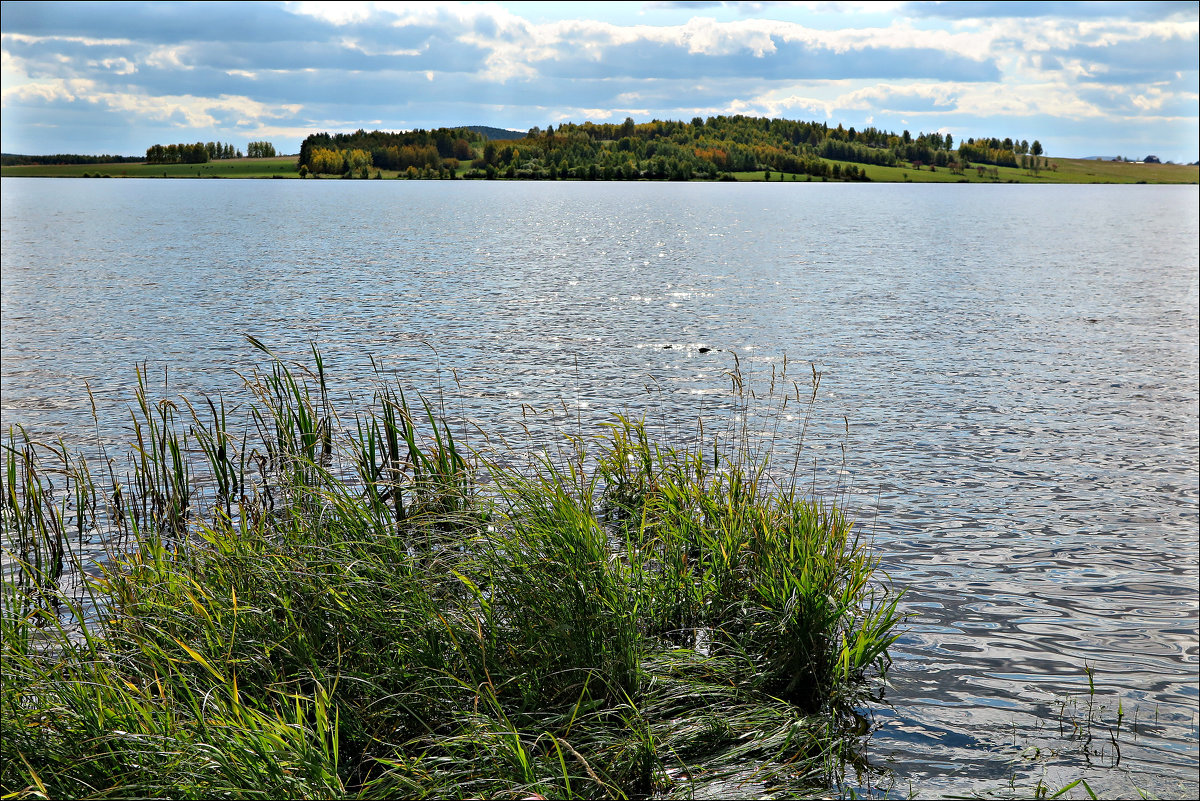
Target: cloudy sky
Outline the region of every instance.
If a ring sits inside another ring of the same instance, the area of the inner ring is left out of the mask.
[[[567,121],[640,121],[738,113],[917,131],[1041,140],[1050,156],[1146,156],[1189,162],[1198,158],[1200,4],[1196,2],[941,2],[349,3],[3,2],[2,16],[2,105],[0,147],[6,153],[142,153],[154,142],[271,140],[279,151],[294,153],[308,133],[482,124],[522,130]]]

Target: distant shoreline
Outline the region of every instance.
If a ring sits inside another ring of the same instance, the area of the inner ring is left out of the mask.
[[[1200,184],[1200,166],[1106,161],[1091,159],[1049,158],[1050,168],[1033,173],[1023,168],[986,166],[980,171],[973,168],[957,175],[944,168],[860,165],[871,183],[954,183],[987,184],[1020,183],[1053,184]],[[201,164],[151,164],[135,162],[67,165],[16,165],[0,167],[0,177],[75,178],[169,178],[300,179],[294,155],[287,157],[219,160]],[[730,172],[717,181],[764,182],[768,173],[772,182],[810,182],[810,176],[773,171]],[[407,180],[403,173],[375,169],[368,180]],[[467,177],[469,169],[462,167],[455,174],[456,180],[511,180],[498,175],[493,179]],[[339,176],[310,176],[303,180],[344,180]],[[616,178],[612,180],[666,181],[652,178],[628,179]],[[418,179],[446,180],[450,179],[421,175]],[[851,163],[825,160],[834,165]]]

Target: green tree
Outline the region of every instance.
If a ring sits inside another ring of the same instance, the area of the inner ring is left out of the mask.
[[[253,158],[266,158],[275,157],[276,153],[275,149],[272,143],[265,141],[255,141],[248,143],[247,152],[248,157]]]

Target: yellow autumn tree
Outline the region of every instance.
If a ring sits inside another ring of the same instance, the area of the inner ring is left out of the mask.
[[[315,148],[310,155],[310,170],[314,173],[339,174],[343,173],[343,158],[339,151],[327,148]]]

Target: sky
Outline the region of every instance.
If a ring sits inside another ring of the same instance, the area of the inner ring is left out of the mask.
[[[61,153],[139,155],[155,143],[270,140],[280,153],[294,153],[309,133],[424,128],[478,124],[521,130],[565,122],[673,119],[739,114],[954,135],[1039,140],[1049,156],[1144,158],[1191,162],[1200,157],[1200,2],[950,2],[592,2],[587,3],[289,2],[4,2],[0,16],[2,56],[0,151],[25,154]]]

